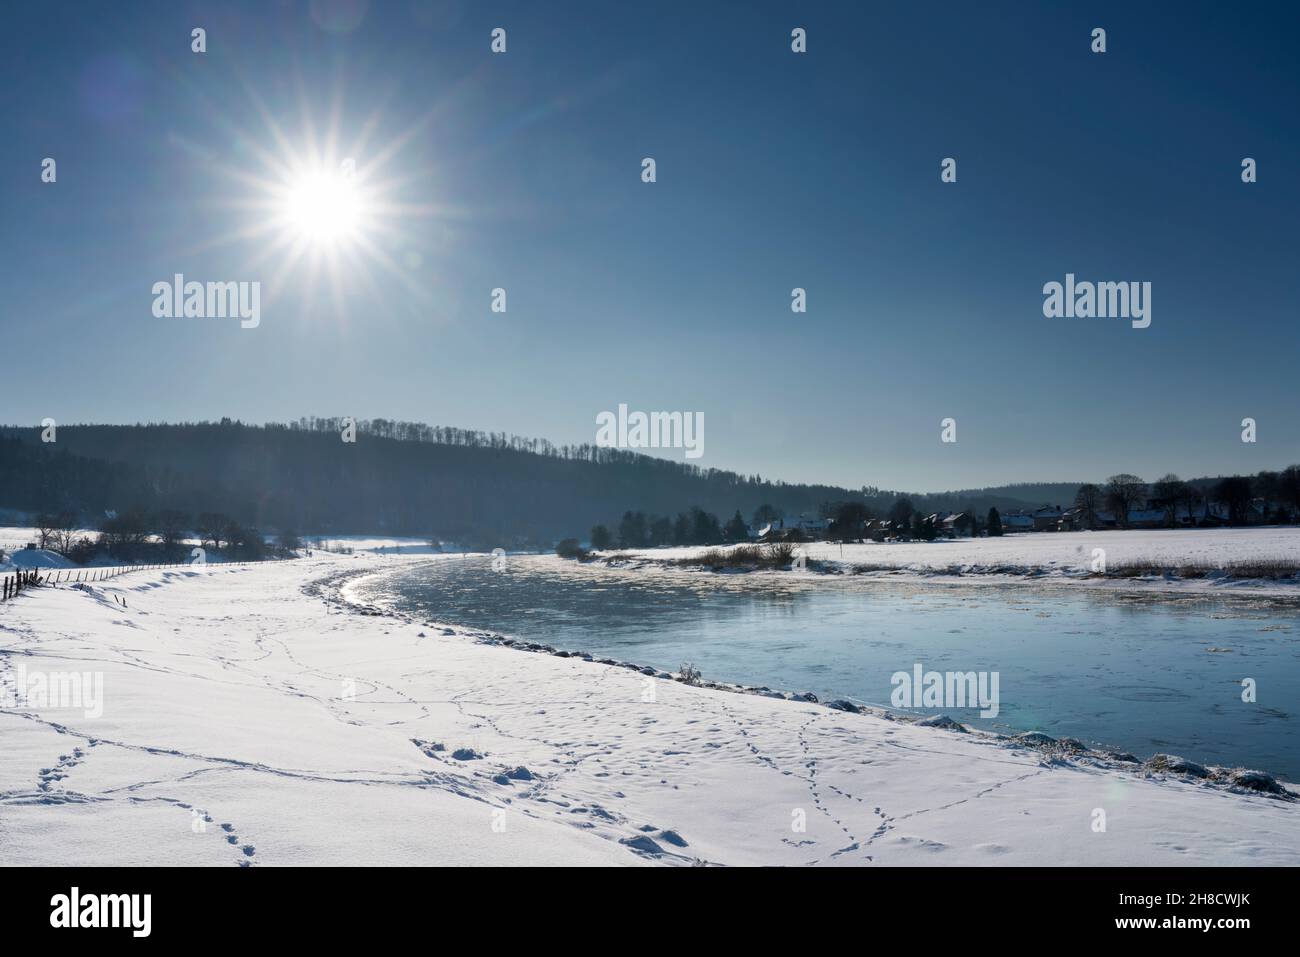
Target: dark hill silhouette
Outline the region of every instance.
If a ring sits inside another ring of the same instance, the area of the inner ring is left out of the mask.
[[[545,440],[387,420],[358,422],[355,444],[342,441],[343,419],[305,418],[289,424],[250,425],[231,421],[171,424],[58,426],[56,443],[42,443],[40,428],[0,426],[0,506],[34,512],[70,510],[95,525],[106,510],[217,512],[264,529],[290,528],[307,535],[381,534],[442,537],[480,546],[524,541],[545,544],[569,535],[584,536],[595,523],[613,524],[628,510],[672,516],[696,505],[725,519],[737,510],[747,517],[766,503],[788,516],[826,513],[829,504],[857,500],[880,516],[904,493],[919,511],[1006,511],[1071,502],[1079,483],[1029,483],[932,493],[785,483],[592,445],[556,446]]]
[[[818,510],[821,504],[863,494],[831,486],[791,485],[595,446],[557,447],[540,440],[381,420],[358,423],[356,443],[344,443],[337,419],[309,419],[286,425],[251,426],[235,422],[180,424],[59,426],[56,443],[41,443],[39,428],[0,427],[0,506],[34,511],[72,509],[93,520],[106,509],[218,511],[263,528],[291,527],[305,534],[382,533],[499,542],[523,539],[545,542],[611,520],[629,508],[666,515],[697,505],[717,513],[750,512],[767,502],[791,514]]]

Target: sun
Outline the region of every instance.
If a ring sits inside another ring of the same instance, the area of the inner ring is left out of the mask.
[[[431,245],[443,248],[454,223],[466,217],[463,207],[443,200],[437,170],[417,147],[443,108],[440,101],[398,127],[379,109],[352,115],[344,106],[342,86],[314,109],[305,99],[298,114],[275,115],[255,88],[246,83],[246,113],[259,120],[242,127],[233,116],[222,121],[230,137],[214,145],[180,139],[176,142],[218,186],[202,203],[216,224],[212,232],[184,250],[191,255],[228,247],[237,252],[236,273],[262,276],[265,302],[284,297],[303,321],[315,322],[329,312],[341,327],[350,322],[359,303],[372,304],[397,295],[423,316],[440,305],[426,262]]]
[[[291,178],[284,190],[282,216],[284,226],[299,239],[313,245],[338,245],[358,239],[365,219],[363,198],[350,167],[344,166],[337,170],[315,169],[299,172]]]

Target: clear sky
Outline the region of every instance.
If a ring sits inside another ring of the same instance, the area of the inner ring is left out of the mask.
[[[240,3],[8,4],[2,16],[0,179],[0,349],[5,423],[288,419],[306,414],[396,418],[592,443],[601,410],[681,410],[704,414],[704,465],[780,478],[927,491],[1029,480],[1097,480],[1115,472],[1204,474],[1280,467],[1300,459],[1297,395],[1300,174],[1300,13],[1294,4],[1150,3],[496,3],[263,0]],[[305,240],[283,209],[304,175],[354,159],[359,220],[342,241]],[[1070,272],[1091,281],[1150,281],[1152,323],[1043,317],[1043,285]],[[260,326],[243,330],[237,320],[154,317],[152,286],[180,272],[189,280],[262,282]],[[1258,183],[1241,183],[1242,157],[1258,160]],[[1242,418],[1258,420],[1258,443],[1240,442]],[[790,51],[791,28],[807,29],[807,54]],[[1107,53],[1090,52],[1092,28],[1107,29]],[[942,158],[957,159],[957,183],[940,182]],[[944,417],[957,419],[957,443],[939,442]],[[657,183],[641,182],[642,157],[657,160]],[[807,313],[789,309],[794,286],[807,289]],[[507,312],[489,310],[493,287],[507,289]],[[191,52],[191,28],[205,28],[207,53]],[[494,27],[508,31],[504,55],[489,50]],[[43,158],[57,160],[57,182],[41,182]]]

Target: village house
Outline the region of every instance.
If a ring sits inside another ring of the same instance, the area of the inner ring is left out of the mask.
[[[1169,513],[1163,508],[1144,507],[1129,509],[1127,525],[1128,528],[1158,528],[1165,527],[1168,523]]]
[[[870,541],[879,542],[883,542],[892,535],[892,521],[881,519],[867,521],[864,528],[864,537]]]
[[[1032,519],[1034,531],[1055,531],[1059,530],[1061,519],[1065,511],[1059,506],[1045,505],[1033,513]]]
[[[1062,531],[1074,531],[1087,530],[1089,526],[1086,510],[1080,507],[1076,506],[1064,511],[1058,523],[1057,530]]]
[[[760,530],[758,534],[759,540],[766,542],[784,540],[810,540],[815,541],[824,539],[831,521],[804,513],[796,519],[777,519]]]
[[[1191,507],[1181,505],[1171,508],[1157,500],[1148,500],[1145,506],[1130,509],[1125,527],[1135,529],[1206,527],[1224,525],[1229,522],[1229,510],[1224,504],[1207,500]],[[1079,531],[1091,528],[1100,530],[1120,528],[1120,524],[1112,511],[1103,509],[1095,511],[1089,523],[1085,508],[1074,507],[1064,511],[1056,527],[1062,531]],[[1245,517],[1248,525],[1265,524],[1269,518],[1266,505],[1261,499],[1250,506]]]
[[[1016,532],[1033,531],[1035,527],[1033,516],[1021,510],[1014,510],[1000,515],[1001,524],[1005,532]]]

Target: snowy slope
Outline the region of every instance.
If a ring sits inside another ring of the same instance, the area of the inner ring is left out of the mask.
[[[1300,864],[1300,804],[1073,762],[1055,762],[1036,751],[816,705],[686,686],[617,667],[488,645],[448,628],[345,612],[301,591],[303,583],[331,572],[386,567],[402,558],[322,557],[256,567],[133,573],[86,591],[62,587],[34,590],[0,606],[0,667],[103,672],[103,712],[5,703],[0,712],[0,864],[623,864],[704,862],[731,864]],[[1106,832],[1091,827],[1098,807],[1107,813]]]
[[[72,561],[53,551],[42,549],[21,549],[7,556],[7,563],[13,567],[24,569],[59,569],[76,567]]]

